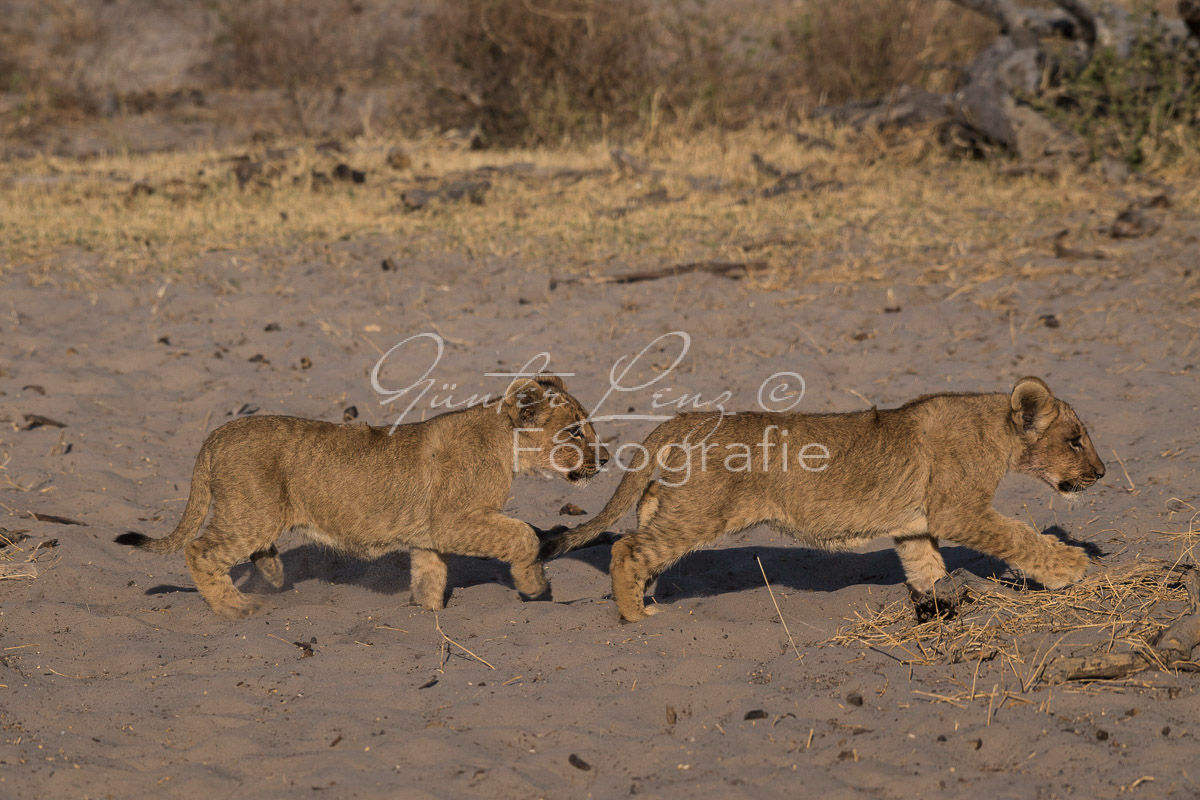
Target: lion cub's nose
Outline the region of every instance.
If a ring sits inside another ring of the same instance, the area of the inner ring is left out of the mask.
[[[1105,467],[1101,463],[1094,471],[1097,481],[1105,476]]]
[[[600,467],[605,466],[609,460],[609,456],[600,456],[599,463]]]

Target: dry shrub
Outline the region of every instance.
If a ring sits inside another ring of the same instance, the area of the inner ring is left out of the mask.
[[[926,0],[843,0],[837,3],[811,2],[789,19],[776,44],[781,56],[792,57],[796,81],[801,89],[822,104],[880,97],[902,84],[911,84],[934,90],[950,89],[955,65],[964,65],[996,36],[997,28],[979,14],[973,14],[949,2],[930,3]]]
[[[8,15],[0,15],[0,88],[37,92],[36,106],[54,108],[54,98],[83,98],[75,104],[113,113],[125,110],[111,99],[136,90],[170,91],[209,87],[278,91],[291,102],[295,126],[307,133],[315,120],[342,117],[356,90],[371,87],[387,99],[388,114],[401,129],[479,127],[490,143],[554,144],[597,137],[607,130],[653,135],[662,126],[737,128],[761,118],[788,123],[821,102],[880,96],[902,82],[944,89],[952,73],[931,63],[967,61],[993,32],[988,22],[943,0],[846,0],[842,2],[775,0],[212,0],[203,4],[161,0],[8,0]]]
[[[439,5],[425,20],[422,34],[410,52],[410,64],[424,82],[424,114],[433,124],[454,127],[478,126],[494,140],[547,144],[597,133],[602,127],[654,129],[661,121],[676,121],[691,126],[737,127],[755,118],[787,119],[822,102],[881,96],[903,82],[936,88],[949,81],[939,62],[966,62],[995,34],[994,26],[948,2],[929,3],[924,0],[848,0],[839,3],[767,4],[736,0],[720,5],[617,0],[461,0]]]
[[[426,110],[432,120],[451,127],[478,125],[493,139],[556,143],[585,128],[598,129],[606,116],[620,126],[635,121],[648,105],[663,75],[663,63],[655,58],[655,23],[644,0],[537,0],[462,0],[439,4],[425,21],[419,43],[411,52],[411,62],[419,76],[427,81]]]
[[[217,7],[222,29],[216,43],[209,69],[214,80],[224,86],[255,89],[310,87],[329,88],[340,83],[357,84],[373,81],[387,72],[389,43],[398,37],[406,37],[411,29],[410,16],[402,4],[356,0],[221,0]]]

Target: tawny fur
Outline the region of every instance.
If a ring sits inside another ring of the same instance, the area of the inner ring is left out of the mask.
[[[538,538],[531,526],[502,514],[515,472],[549,472],[580,483],[596,473],[608,457],[582,407],[556,376],[515,381],[499,405],[477,406],[390,429],[277,416],[248,417],[225,424],[210,435],[197,455],[187,507],[175,532],[160,540],[129,532],[117,540],[161,555],[186,547],[186,562],[201,594],[215,612],[234,618],[250,615],[259,605],[233,586],[228,570],[248,558],[272,585],[282,587],[285,575],[274,541],[290,528],[314,541],[369,559],[404,547],[411,550],[411,588],[413,600],[429,610],[443,608],[447,583],[446,554],[499,558],[511,564],[514,586],[527,598],[549,599],[549,585],[537,556]],[[211,515],[203,535],[195,538],[211,507]],[[515,441],[522,449],[514,463]]]
[[[541,556],[546,559],[582,546],[598,537],[639,499],[637,532],[614,543],[610,570],[616,604],[623,619],[633,621],[655,612],[643,605],[646,583],[687,553],[732,532],[763,522],[814,547],[842,548],[881,536],[892,536],[914,596],[931,592],[946,570],[936,543],[942,537],[1006,561],[1051,590],[1080,580],[1088,563],[1084,552],[996,512],[991,503],[1002,476],[1011,471],[1038,477],[1066,495],[1085,489],[1105,474],[1086,430],[1069,405],[1055,398],[1043,381],[1030,377],[1019,380],[1011,394],[940,394],[921,397],[898,408],[841,414],[745,413],[730,415],[691,413],[674,417],[651,432],[642,446],[653,458],[631,466],[605,508],[594,519],[543,544]],[[827,447],[829,458],[804,462],[822,471],[805,471],[796,460],[797,451],[809,442]],[[741,443],[752,450],[750,470],[739,460],[725,464],[730,445]],[[702,445],[711,448],[705,470],[699,463]],[[782,466],[784,438],[789,444],[787,471]],[[682,480],[687,458],[693,460],[689,478]],[[763,449],[764,434],[774,445]]]

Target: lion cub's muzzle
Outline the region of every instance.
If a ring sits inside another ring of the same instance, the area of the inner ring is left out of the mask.
[[[1072,494],[1082,492],[1094,484],[1105,475],[1105,470],[1102,464],[1099,468],[1088,474],[1072,480],[1062,480],[1057,485],[1057,489],[1064,494]]]
[[[606,448],[603,453],[599,455],[595,463],[591,464],[585,464],[567,473],[567,479],[572,483],[585,483],[600,472],[603,467],[608,463],[609,459]]]

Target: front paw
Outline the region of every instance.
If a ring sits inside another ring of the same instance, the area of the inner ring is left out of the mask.
[[[952,586],[939,582],[933,591],[921,591],[909,585],[910,598],[913,605],[917,623],[921,624],[939,618],[946,620],[954,619],[958,613],[959,605],[965,601],[965,590],[954,592]],[[938,587],[944,589],[940,593]]]
[[[1068,545],[1053,538],[1046,560],[1035,568],[1026,572],[1048,590],[1056,590],[1078,582],[1085,574],[1089,561],[1085,552],[1080,548]]]
[[[548,582],[545,587],[540,593],[534,594],[528,594],[524,592],[519,592],[520,599],[524,602],[550,602],[553,600],[551,587]]]

